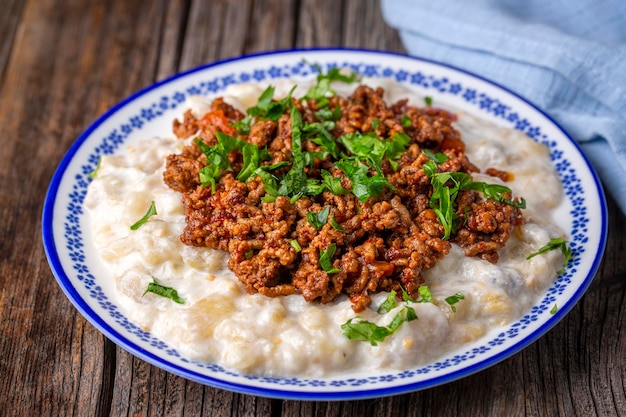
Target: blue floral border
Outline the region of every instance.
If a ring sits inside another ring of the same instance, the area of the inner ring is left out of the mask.
[[[379,64],[344,62],[329,62],[324,65],[326,70],[336,67],[349,68],[367,77],[385,77],[445,94],[456,96],[481,110],[506,121],[532,138],[548,146],[554,163],[564,186],[566,198],[572,203],[571,215],[573,220],[569,233],[571,237],[572,259],[564,272],[549,289],[538,305],[503,332],[479,347],[473,347],[463,353],[429,365],[396,373],[360,378],[336,379],[308,379],[253,376],[236,373],[215,364],[191,361],[181,356],[178,351],[131,322],[120,311],[107,297],[86,264],[83,234],[80,227],[80,220],[83,215],[83,203],[90,180],[88,176],[96,167],[100,156],[112,154],[122,145],[132,132],[142,129],[144,125],[161,116],[169,110],[178,108],[189,95],[215,95],[231,84],[274,80],[284,78],[314,76],[318,68],[301,60],[297,63],[254,69],[208,79],[185,89],[162,97],[129,118],[102,138],[74,179],[65,215],[64,230],[65,246],[69,253],[77,278],[88,292],[116,323],[143,342],[169,356],[208,370],[213,373],[245,378],[256,383],[296,387],[349,387],[374,386],[400,380],[409,380],[414,377],[457,366],[467,361],[486,354],[510,339],[516,339],[524,329],[544,315],[548,314],[557,299],[570,285],[588,241],[588,227],[589,219],[585,205],[585,191],[574,167],[564,156],[564,152],[558,149],[557,142],[547,137],[540,128],[518,114],[511,106],[476,89],[448,79],[419,71],[398,70]]]

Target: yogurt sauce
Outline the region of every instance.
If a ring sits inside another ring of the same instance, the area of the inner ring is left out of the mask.
[[[559,250],[526,260],[527,256],[546,244],[552,237],[566,237],[552,222],[552,215],[562,198],[562,187],[545,146],[536,143],[519,131],[499,127],[458,111],[456,126],[462,133],[469,159],[482,170],[491,167],[513,172],[515,180],[505,183],[518,196],[522,196],[528,201],[524,214],[527,221],[500,252],[500,261],[495,265],[479,259],[465,257],[461,249],[453,244],[449,254],[423,275],[433,295],[433,303],[411,304],[419,319],[403,324],[397,332],[376,346],[348,339],[342,335],[341,325],[355,316],[345,296],[329,304],[308,303],[299,295],[271,298],[259,294],[249,295],[226,265],[228,254],[210,249],[185,246],[178,239],[186,224],[180,194],[166,187],[162,179],[166,155],[181,152],[184,142],[164,131],[164,137],[142,141],[122,155],[103,156],[97,176],[90,185],[85,201],[95,245],[115,282],[117,301],[129,319],[176,348],[183,357],[215,363],[244,373],[271,376],[323,377],[353,371],[399,370],[426,364],[496,328],[510,324],[524,314],[555,279],[564,259]],[[226,101],[242,110],[254,105],[265,85],[234,85],[224,93]],[[423,98],[389,81],[365,80],[367,84],[384,86],[388,103],[407,96],[413,105],[421,105]],[[386,314],[376,314],[376,308],[385,300],[387,293],[373,295],[372,307],[359,314],[360,318],[386,326],[402,305]],[[154,278],[162,285],[176,289],[184,304],[144,291]],[[208,109],[210,100],[192,96],[186,105],[200,118]],[[158,212],[135,232],[128,228],[145,214],[153,200]],[[464,295],[454,312],[443,299],[458,292]],[[288,81],[276,85],[276,96],[287,94],[291,86]],[[476,181],[499,182],[498,178],[475,174]],[[348,94],[353,87],[336,86],[339,93]],[[303,95],[308,86],[300,85],[293,96]]]

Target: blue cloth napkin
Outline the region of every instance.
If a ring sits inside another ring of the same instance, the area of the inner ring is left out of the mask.
[[[626,0],[382,0],[383,15],[388,24],[397,29],[409,54],[447,63],[476,73],[503,85],[523,96],[541,108],[558,122],[579,144],[598,173],[607,191],[611,193],[624,213],[626,213]]]

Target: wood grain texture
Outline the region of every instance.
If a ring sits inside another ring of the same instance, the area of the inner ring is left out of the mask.
[[[182,48],[182,55],[179,70],[186,70],[202,64],[243,54],[244,47],[249,31],[250,11],[252,4],[251,0],[233,1],[216,0],[211,2],[197,1],[191,2],[189,14],[186,24],[184,42]]]
[[[3,7],[3,11],[0,15],[0,75],[3,74],[4,70],[13,46],[18,26],[22,13],[24,3],[18,0],[6,0],[2,5]]]
[[[334,47],[342,45],[342,30],[345,2],[341,0],[302,0],[300,8],[296,36],[295,46],[299,48],[326,47]]]
[[[48,266],[41,241],[41,214],[46,188],[63,154],[90,123],[124,97],[158,80],[202,64],[250,53],[297,47],[340,46],[403,51],[398,35],[383,22],[377,0],[216,0],[132,1],[30,0],[25,2],[6,0],[0,18],[0,172],[0,402],[1,416],[326,416],[430,416],[626,416],[626,219],[609,198],[610,231],[605,258],[591,287],[574,309],[549,333],[513,357],[475,375],[428,390],[379,399],[345,402],[283,401],[238,394],[197,384],[156,368],[117,347],[83,319],[59,289]]]

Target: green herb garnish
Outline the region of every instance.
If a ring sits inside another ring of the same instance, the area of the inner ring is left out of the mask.
[[[444,154],[439,152],[434,154],[431,150],[427,149],[423,149],[423,153],[430,159],[437,163],[437,164],[441,164],[449,160],[448,156]]]
[[[373,119],[371,123],[372,130],[376,130],[379,126],[381,122],[381,120],[377,118],[375,119]]]
[[[322,181],[321,184],[324,188],[330,190],[334,194],[338,195],[342,195],[351,192],[343,187],[341,183],[341,178],[333,177],[329,172],[325,170],[321,170]]]
[[[147,288],[143,295],[150,292],[163,297],[168,298],[175,302],[179,304],[183,304],[186,302],[180,297],[175,289],[158,284],[155,278],[153,277],[153,282],[149,283]]]
[[[328,122],[320,123],[316,122],[307,124],[303,128],[303,132],[308,133],[307,137],[314,143],[319,145],[323,150],[335,158],[340,158],[340,150],[335,139],[328,130],[333,130],[335,126],[334,122]]]
[[[385,155],[387,148],[386,142],[382,140],[373,132],[362,133],[357,132],[350,134],[344,135],[338,138],[338,141],[344,145],[353,158],[355,158],[366,163],[380,173],[382,172],[382,161]]]
[[[347,233],[346,232],[336,220],[334,216],[335,215],[331,216],[331,226],[336,230],[343,233]]]
[[[412,126],[412,122],[411,118],[407,115],[406,114],[401,117],[401,125],[406,128]]]
[[[326,121],[336,121],[341,118],[342,114],[340,106],[336,106],[332,110],[327,107],[324,107],[319,110],[315,112],[315,115],[318,119]]]
[[[455,304],[459,302],[460,300],[464,299],[464,295],[462,293],[458,292],[453,295],[446,298],[445,299],[446,303],[450,306],[450,308],[453,312],[457,312]]]
[[[422,303],[431,302],[433,297],[431,292],[428,286],[424,285],[420,285],[422,286],[419,286],[418,291],[420,298],[417,302]]]
[[[297,251],[295,252],[301,252],[302,248],[296,239],[294,239],[290,241],[290,245]]]
[[[382,342],[388,336],[396,332],[403,323],[419,319],[418,318],[413,308],[405,305],[394,317],[387,327],[379,326],[374,323],[356,318],[352,318],[341,326],[344,336],[352,340],[363,341],[368,341],[373,346],[377,346],[377,342]]]
[[[150,217],[158,214],[155,206],[155,202],[153,201],[152,201],[150,206],[145,215],[139,220],[129,227],[132,231],[136,230],[140,227],[147,222]]]
[[[432,106],[433,101],[432,97],[429,96],[425,96],[424,99],[426,106]]]
[[[567,246],[567,241],[561,238],[552,238],[547,244],[540,248],[537,252],[533,253],[525,258],[528,260],[540,254],[542,254],[552,250],[560,249],[565,257],[564,264],[563,268],[558,271],[558,275],[559,274],[563,273],[572,255],[572,251],[570,247]]]
[[[370,197],[376,197],[380,195],[385,187],[395,189],[389,182],[387,178],[380,174],[369,176],[369,168],[358,160],[352,159],[343,159],[335,162],[335,166],[341,170],[352,182],[351,192],[363,203]]]
[[[550,309],[550,314],[554,314],[558,311],[558,307],[556,303],[555,303],[551,310]]]
[[[292,130],[292,152],[294,160],[291,168],[281,181],[278,191],[279,195],[294,197],[304,195],[307,185],[307,177],[304,170],[305,166],[304,160],[302,156],[302,129],[303,125],[302,116],[296,107],[292,107],[290,114]]]
[[[87,175],[88,178],[92,179],[96,177],[99,170],[101,166],[102,157],[98,157],[97,165],[96,165],[95,169],[88,174]]]
[[[317,212],[311,212],[307,213],[307,222],[317,230],[321,230],[327,221],[330,210],[330,206],[325,206],[321,211]]]
[[[261,155],[258,147],[250,143],[226,134],[220,131],[216,131],[216,136],[218,143],[213,146],[206,145],[200,138],[196,138],[195,142],[205,155],[208,164],[200,170],[199,175],[202,186],[205,187],[211,185],[213,194],[216,190],[216,182],[223,171],[231,169],[228,158],[228,154],[232,151],[236,149],[241,151],[243,155],[243,163],[242,168],[237,176],[237,180],[244,182],[255,173],[261,162]]]
[[[319,263],[323,270],[330,274],[340,272],[340,269],[334,268],[332,265],[332,258],[336,251],[336,243],[332,243],[325,249],[320,249],[320,254]]]
[[[233,124],[238,134],[249,134],[251,125],[254,118],[263,119],[268,119],[274,121],[278,120],[280,117],[291,104],[291,96],[296,87],[295,85],[284,98],[278,101],[273,101],[273,96],[276,89],[272,86],[268,86],[259,97],[256,106],[250,108],[246,111],[247,115],[241,120]]]
[[[385,141],[386,146],[385,155],[388,159],[388,160],[394,171],[398,171],[398,163],[395,161],[400,158],[405,151],[411,140],[409,136],[404,133],[397,133],[391,137],[388,141]]]
[[[470,175],[460,172],[437,172],[437,165],[431,160],[422,166],[426,175],[430,178],[433,189],[433,193],[430,200],[430,207],[434,210],[438,217],[440,222],[444,228],[444,240],[449,239],[451,234],[457,231],[459,220],[454,208],[454,203],[459,191],[464,190],[473,190],[481,192],[487,197],[497,202],[508,204],[521,208],[525,208],[525,200],[522,198],[519,202],[510,200],[503,197],[505,193],[510,193],[512,190],[505,186],[473,181]]]
[[[331,68],[327,73],[323,73],[320,67],[315,65],[319,72],[316,85],[310,88],[302,99],[309,99],[316,100],[318,107],[323,108],[328,106],[329,102],[328,97],[337,95],[335,91],[331,89],[330,84],[334,81],[339,81],[347,83],[352,83],[359,80],[360,78],[358,74],[353,72],[349,75],[342,74],[340,68]]]
[[[377,313],[381,314],[390,312],[391,310],[397,306],[397,299],[396,301],[397,292],[393,289],[388,295],[383,303],[378,307],[377,312]]]
[[[362,133],[358,132],[356,133],[344,135],[338,138],[338,141],[344,145],[352,157],[368,164],[371,168],[375,169],[378,173],[382,173],[382,167],[383,159],[387,158],[394,170],[397,170],[397,164],[395,160],[399,159],[412,139],[404,133],[397,133],[387,140],[383,140],[378,137],[375,132],[370,132]]]

